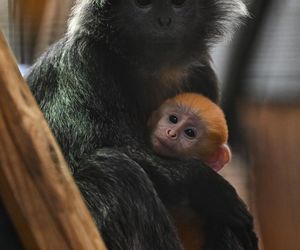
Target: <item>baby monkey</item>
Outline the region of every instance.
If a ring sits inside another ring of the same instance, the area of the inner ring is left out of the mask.
[[[228,129],[224,114],[220,107],[202,95],[193,93],[183,93],[165,101],[158,110],[153,112],[148,122],[151,133],[151,141],[154,151],[158,154],[165,156],[180,158],[195,158],[204,162],[216,171],[222,169],[224,165],[230,161],[231,157],[231,152],[227,144],[228,136]]]

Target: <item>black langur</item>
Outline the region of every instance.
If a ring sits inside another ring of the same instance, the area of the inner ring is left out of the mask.
[[[192,213],[200,222],[196,238],[203,239],[199,245],[200,249],[249,250],[257,249],[257,241],[253,228],[252,218],[232,187],[221,177],[205,164],[199,164],[199,160],[173,160],[158,156],[152,151],[147,138],[147,120],[153,110],[159,107],[162,101],[183,91],[199,92],[217,103],[218,97],[217,79],[210,65],[209,47],[217,40],[237,26],[241,19],[247,16],[245,5],[239,0],[79,0],[73,10],[67,34],[58,42],[48,49],[34,65],[27,79],[36,98],[69,163],[71,170],[101,233],[109,249],[130,250],[173,250],[182,248],[175,225],[177,216],[173,211]]]

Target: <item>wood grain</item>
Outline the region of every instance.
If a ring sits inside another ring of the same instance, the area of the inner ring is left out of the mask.
[[[40,249],[51,249],[60,250],[69,249],[84,250],[95,249],[102,250],[106,248],[87,209],[60,150],[34,98],[19,72],[17,65],[7,45],[3,36],[0,31],[0,196],[13,221],[24,247],[31,250]]]
[[[300,244],[300,169],[299,165],[300,161],[300,155],[299,151],[300,141],[300,105],[270,104],[262,104],[248,103],[243,110],[243,122],[250,148],[251,156],[253,167],[252,169],[254,178],[256,213],[262,238],[261,242],[264,250],[300,250]]]

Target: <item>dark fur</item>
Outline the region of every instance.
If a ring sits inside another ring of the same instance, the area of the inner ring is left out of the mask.
[[[185,27],[181,22],[166,37],[165,33],[157,34],[151,23],[138,19],[142,17],[132,11],[133,1],[126,0],[104,1],[82,1],[75,10],[68,34],[44,54],[34,66],[27,79],[38,102],[70,165],[76,181],[82,192],[109,249],[135,250],[146,249],[181,249],[172,221],[165,209],[182,206],[189,206],[203,219],[206,239],[205,249],[220,249],[225,250],[242,249],[257,250],[257,241],[253,229],[252,218],[232,187],[221,177],[209,168],[194,161],[181,161],[157,157],[149,149],[146,133],[146,121],[151,111],[158,107],[163,100],[180,92],[189,90],[203,93],[216,102],[218,98],[217,80],[210,65],[208,51],[209,45],[226,32],[229,22],[236,22],[242,13],[236,12],[238,0],[228,0],[190,1],[195,10],[190,7],[183,14],[187,16],[197,17],[192,25]],[[174,44],[170,43],[181,32],[186,32],[185,39]],[[154,3],[165,3],[158,0]]]

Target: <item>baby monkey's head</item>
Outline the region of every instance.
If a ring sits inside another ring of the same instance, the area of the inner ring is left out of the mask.
[[[185,93],[176,96],[164,102],[158,110],[154,112],[149,120],[148,124],[151,131],[151,141],[154,151],[161,155],[179,158],[194,158],[199,159],[211,166],[217,171],[221,169],[231,158],[230,148],[227,146],[228,134],[228,130],[225,118],[221,108],[207,98],[201,95],[192,93]]]

